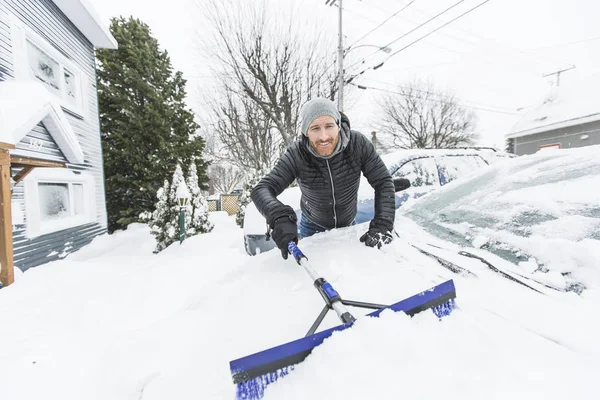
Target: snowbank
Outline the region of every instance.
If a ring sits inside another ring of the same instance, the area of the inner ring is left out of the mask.
[[[85,248],[63,260],[27,270],[15,284],[0,290],[1,342],[8,343],[0,360],[2,399],[72,399],[152,400],[163,399],[231,399],[235,392],[228,361],[304,336],[323,305],[308,276],[291,258],[284,262],[277,250],[249,258],[244,252],[242,231],[226,213],[210,213],[215,231],[174,244],[155,256],[153,239],[144,225],[135,225],[126,231],[100,237]],[[357,242],[367,224],[316,235],[299,243],[312,265],[347,299],[392,303],[452,277],[456,282],[459,310],[440,323],[429,312],[410,319],[403,314],[384,313],[379,320],[362,317],[367,311],[351,309],[359,319],[355,328],[333,335],[287,377],[267,389],[266,398],[304,399],[309,398],[428,398],[442,394],[448,399],[525,397],[563,400],[567,396],[585,400],[595,398],[595,378],[600,373],[597,311],[600,297],[590,293],[586,299],[570,293],[544,296],[482,270],[481,263],[470,260],[460,262],[478,270],[479,279],[462,278],[440,267],[436,261],[418,252],[406,240],[441,243],[400,215],[396,222],[403,236],[382,250],[371,249]],[[328,314],[320,330],[339,324],[333,312]]]

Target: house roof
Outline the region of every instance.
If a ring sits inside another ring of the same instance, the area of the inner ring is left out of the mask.
[[[0,142],[16,145],[41,121],[67,159],[71,163],[84,163],[84,155],[76,136],[61,107],[51,93],[41,83],[34,81],[27,81],[9,80],[0,82],[0,127]]]
[[[596,97],[600,90],[600,80],[584,80],[570,84],[563,84],[550,90],[537,105],[530,108],[512,128],[510,133],[505,138],[515,138],[586,123],[600,121],[600,103],[597,102]]]
[[[116,40],[109,31],[108,27],[103,24],[99,16],[91,5],[88,0],[52,0],[61,10],[94,46],[97,48],[118,49],[118,45]]]

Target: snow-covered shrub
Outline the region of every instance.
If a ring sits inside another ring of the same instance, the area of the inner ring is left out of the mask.
[[[178,239],[178,224],[179,210],[175,199],[170,199],[170,185],[167,179],[165,180],[162,188],[158,189],[157,194],[158,201],[155,206],[155,210],[148,224],[157,243],[154,253],[157,253],[163,250]]]
[[[186,238],[201,233],[209,232],[213,229],[213,225],[208,219],[208,208],[199,188],[197,173],[193,162],[186,186],[182,168],[178,164],[170,184],[166,179],[163,186],[157,192],[158,201],[155,206],[155,209],[148,224],[156,240],[157,244],[154,252],[158,253],[180,239],[179,216],[180,210],[177,201],[177,194],[180,186],[190,192],[190,198],[186,207],[185,220]]]
[[[212,231],[214,227],[208,218],[208,204],[199,186],[196,163],[191,163],[187,180],[187,186],[191,195],[190,201],[191,211],[189,222],[187,222],[186,231],[188,236],[191,236],[202,233],[206,233]]]

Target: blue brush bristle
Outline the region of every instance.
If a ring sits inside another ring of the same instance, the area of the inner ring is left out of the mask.
[[[443,316],[444,317],[450,315],[450,314],[456,307],[455,299],[452,299],[440,305],[433,307],[432,308],[433,313],[441,320]]]
[[[237,400],[259,400],[263,398],[266,387],[270,384],[275,382],[280,378],[284,377],[294,370],[294,365],[277,370],[274,372],[254,378],[245,382],[238,383],[236,397]],[[457,307],[456,304],[455,299],[452,299],[442,304],[431,308],[433,312],[440,320],[444,317],[450,315],[453,310]]]
[[[294,369],[294,365],[277,370],[266,375],[260,376],[245,382],[241,382],[237,384],[237,389],[236,400],[258,400],[263,398],[266,386],[289,374]]]

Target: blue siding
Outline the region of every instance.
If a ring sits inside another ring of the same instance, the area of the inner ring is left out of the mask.
[[[22,23],[45,39],[71,62],[76,65],[87,79],[87,86],[83,92],[86,96],[86,115],[82,118],[64,110],[68,120],[83,150],[85,161],[81,164],[67,164],[67,168],[91,172],[94,176],[96,183],[96,217],[98,222],[64,230],[29,239],[25,237],[25,225],[15,226],[13,233],[13,240],[15,256],[15,265],[24,270],[31,267],[62,258],[87,244],[96,236],[106,232],[106,217],[103,167],[96,86],[96,72],[94,48],[87,38],[77,29],[51,0],[0,0],[0,81],[14,77],[10,15],[16,16]],[[11,153],[55,161],[65,161],[64,155],[60,151],[41,122],[28,135]],[[14,187],[12,200],[17,202],[25,213],[23,182]],[[34,151],[28,147],[30,137],[41,140],[44,144],[40,151]],[[13,169],[13,175],[17,174],[19,169]]]

